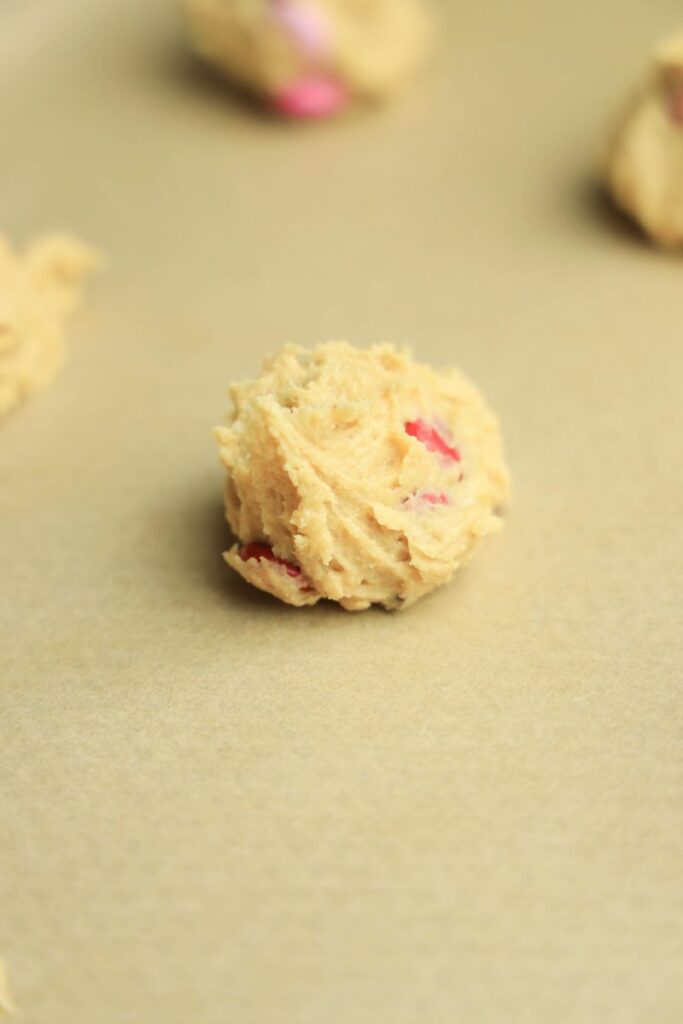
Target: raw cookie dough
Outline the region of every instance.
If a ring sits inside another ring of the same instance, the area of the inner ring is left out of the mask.
[[[95,262],[94,254],[80,242],[65,236],[47,236],[32,244],[24,256],[17,256],[4,238],[0,235],[0,417],[11,410],[30,394],[47,386],[62,365],[64,358],[63,330],[66,319],[79,302],[80,282]]]
[[[379,100],[397,90],[414,72],[424,56],[430,35],[430,22],[423,0],[184,0],[191,36],[196,51],[219,71],[238,84],[261,97],[282,115],[301,118],[327,116],[343,108],[353,99]]]
[[[437,372],[386,344],[359,351],[345,342],[327,342],[310,351],[291,344],[266,362],[260,379],[231,386],[234,407],[229,426],[215,429],[227,475],[226,517],[238,541],[224,558],[248,582],[292,605],[313,605],[324,596],[351,610],[364,609],[375,602],[391,610],[407,606],[446,581],[470,555],[483,537],[500,529],[499,507],[508,497],[508,480],[497,421],[478,390],[455,369]]]
[[[605,169],[606,183],[617,205],[634,219],[652,239],[663,246],[675,246],[683,243],[683,33],[679,33],[660,46],[655,56],[653,67],[646,82],[621,119],[609,148]]]

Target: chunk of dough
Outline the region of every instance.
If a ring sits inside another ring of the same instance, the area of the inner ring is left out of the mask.
[[[64,326],[67,318],[77,305],[80,295],[80,283],[96,261],[94,253],[79,241],[66,236],[48,236],[35,242],[22,257],[14,253],[5,239],[0,235],[0,416],[10,411],[32,393],[47,386],[61,367],[64,359]]]
[[[191,36],[196,52],[226,76],[263,99],[281,113],[295,117],[322,116],[336,112],[353,99],[374,100],[390,95],[411,77],[423,59],[429,43],[431,25],[423,0],[184,0]]]
[[[327,342],[310,351],[291,344],[266,362],[260,379],[231,386],[234,407],[229,425],[215,430],[227,475],[226,516],[238,541],[224,557],[247,581],[292,605],[313,605],[324,596],[351,610],[363,609],[376,602],[389,609],[404,608],[449,579],[485,536],[500,529],[499,508],[508,496],[508,480],[497,421],[477,389],[455,369],[437,372],[386,344],[361,351],[344,342]]]
[[[607,186],[617,205],[635,220],[647,235],[660,245],[670,247],[683,244],[683,32],[671,38],[659,48],[646,81],[621,118],[608,151],[605,167],[605,177]]]

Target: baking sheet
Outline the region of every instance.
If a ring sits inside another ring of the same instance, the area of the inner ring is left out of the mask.
[[[174,6],[161,0],[29,5],[6,0],[0,11],[0,225],[18,242],[51,227],[67,227],[103,249],[109,259],[70,332],[70,362],[55,387],[1,426],[0,453],[2,671],[0,678],[0,947],[25,1024],[186,1024],[357,1024],[433,1022],[679,1022],[683,1013],[681,632],[680,625],[683,264],[652,251],[596,199],[589,172],[605,122],[642,67],[649,46],[681,16],[673,1],[442,3],[440,55],[430,73],[396,106],[331,125],[298,129],[259,119],[184,57]],[[288,609],[242,585],[222,564],[221,475],[210,430],[227,409],[227,381],[256,371],[261,357],[287,340],[308,344],[339,335],[361,345],[388,339],[437,364],[458,363],[481,385],[502,419],[516,491],[506,528],[453,583],[403,615]]]

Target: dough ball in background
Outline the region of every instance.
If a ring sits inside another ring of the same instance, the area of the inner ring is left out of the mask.
[[[414,74],[426,55],[431,35],[431,22],[425,0],[184,0],[191,41],[197,53],[232,82],[262,98],[266,105],[286,117],[311,118],[334,115],[356,101],[378,101],[393,94]]]
[[[634,219],[651,239],[662,246],[671,247],[683,244],[683,32],[679,32],[658,48],[646,80],[623,114],[616,128],[607,153],[604,174],[607,187],[617,206]]]
[[[80,300],[80,283],[97,262],[95,253],[76,239],[67,236],[56,235],[45,237],[32,244],[23,256],[16,254],[5,239],[0,235],[0,416],[10,411],[32,393],[47,386],[61,367],[65,357],[64,330],[66,320]]]
[[[508,497],[508,478],[496,419],[476,387],[455,369],[437,372],[386,344],[359,351],[345,342],[328,342],[311,351],[290,345],[266,362],[260,379],[231,386],[234,409],[228,426],[216,428],[221,459],[227,471],[226,517],[238,541],[225,556],[228,563],[250,583],[292,605],[311,605],[325,597],[352,611],[377,603],[390,610],[405,607],[448,580],[485,536],[501,528],[499,509]]]

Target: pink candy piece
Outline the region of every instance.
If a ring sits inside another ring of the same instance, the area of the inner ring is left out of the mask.
[[[431,506],[446,506],[451,504],[451,500],[448,494],[444,492],[418,491],[402,501],[404,507],[413,512],[423,512]]]
[[[285,116],[300,119],[310,119],[332,115],[342,110],[348,100],[348,95],[342,84],[332,77],[324,74],[311,74],[283,88],[272,97],[272,105],[277,112]]]
[[[239,555],[243,562],[252,559],[260,560],[264,559],[280,566],[289,576],[298,580],[300,589],[304,591],[309,591],[313,589],[299,567],[293,563],[275,555],[270,545],[260,542],[252,542],[240,548]]]
[[[404,426],[406,433],[425,445],[428,450],[439,454],[447,460],[457,462],[461,461],[461,454],[458,448],[448,444],[441,433],[436,427],[422,419],[406,422]]]
[[[299,44],[304,51],[310,55],[315,56],[325,55],[329,51],[330,45],[329,26],[321,11],[299,0],[271,0],[271,7],[273,16],[281,25]]]
[[[448,505],[450,502],[448,495],[443,492],[420,492],[417,496],[423,503],[435,505],[437,504]]]

